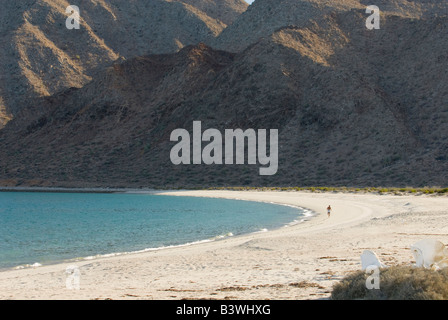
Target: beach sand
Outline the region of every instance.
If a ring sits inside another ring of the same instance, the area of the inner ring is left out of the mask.
[[[421,239],[434,238],[448,244],[448,202],[446,196],[417,195],[389,195],[342,193],[322,193],[278,191],[172,191],[155,193],[176,196],[218,197],[271,202],[298,206],[310,209],[317,214],[300,224],[270,231],[226,238],[222,240],[180,247],[52,265],[0,272],[0,299],[329,299],[333,285],[348,273],[361,269],[360,256],[365,249],[373,250],[386,265],[408,265],[414,262],[410,249],[411,245]],[[70,265],[76,265],[80,272],[80,290],[69,290],[66,286],[66,268]],[[330,204],[333,209],[331,217],[327,219],[326,208]]]

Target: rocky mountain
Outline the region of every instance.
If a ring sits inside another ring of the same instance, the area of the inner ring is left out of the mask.
[[[382,13],[396,15],[413,19],[448,16],[448,2],[444,0],[377,0],[373,1],[361,0],[256,0],[248,9],[245,13],[238,17],[234,23],[223,31],[211,44],[216,48],[237,52],[243,50],[248,46],[256,42],[261,38],[268,37],[279,28],[290,25],[301,27],[305,26],[311,19],[321,24],[325,18],[325,14],[338,12],[340,13],[356,9],[365,11],[367,6],[372,5],[378,6]],[[365,26],[362,23],[358,28]]]
[[[383,13],[380,30],[366,30],[365,25],[365,8],[352,7],[348,10],[322,11],[297,25],[285,21],[269,35],[260,38],[243,50],[216,50],[204,44],[188,46],[176,53],[140,56],[113,64],[81,88],[73,88],[37,100],[23,109],[0,133],[0,185],[18,185],[88,187],[202,187],[247,185],[260,186],[335,185],[358,186],[446,186],[448,179],[448,37],[448,21],[446,17],[433,15],[421,17]],[[231,129],[279,129],[279,163],[277,175],[259,176],[259,165],[173,165],[170,160],[170,151],[175,143],[170,141],[170,133],[177,128],[184,128],[192,133],[192,122],[202,120],[202,128]],[[238,19],[249,16],[255,7],[271,1],[257,0],[251,8]],[[292,12],[295,5],[306,1],[295,1],[282,11]]]
[[[69,2],[61,0],[22,0],[20,1],[2,1],[0,16],[0,127],[13,117],[24,105],[35,97],[48,96],[71,87],[79,88],[91,81],[97,70],[103,69],[119,58],[126,59],[145,54],[166,53],[173,53],[187,45],[210,41],[248,7],[244,0],[222,0],[218,1],[204,0],[84,0],[78,4],[80,11],[80,29],[66,29],[66,20],[70,14],[65,13]]]

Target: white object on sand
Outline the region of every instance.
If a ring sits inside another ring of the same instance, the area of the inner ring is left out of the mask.
[[[370,250],[366,250],[362,253],[361,258],[362,268],[363,272],[365,270],[370,266],[376,266],[380,268],[383,268],[388,267],[382,263],[377,256],[376,253]]]
[[[415,266],[433,269],[439,269],[448,267],[448,250],[443,243],[437,240],[433,239],[425,239],[419,241],[410,247],[411,250],[416,262]]]

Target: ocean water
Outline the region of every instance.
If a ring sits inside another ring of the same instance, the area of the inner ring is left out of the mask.
[[[87,259],[98,256],[109,255],[156,249],[171,246],[187,245],[203,241],[214,241],[227,237],[279,228],[302,220],[308,212],[300,208],[266,203],[235,200],[190,197],[164,196],[144,194],[114,193],[51,193],[29,192],[0,192],[0,269],[54,263],[66,260]]]

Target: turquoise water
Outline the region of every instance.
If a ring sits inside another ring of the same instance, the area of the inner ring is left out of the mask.
[[[211,241],[225,237],[278,228],[303,218],[304,210],[297,208],[264,203],[235,200],[138,194],[62,193],[18,192],[0,192],[0,269],[35,264],[47,264],[75,258],[83,258],[116,253],[131,252],[155,248],[188,244],[200,241]]]

